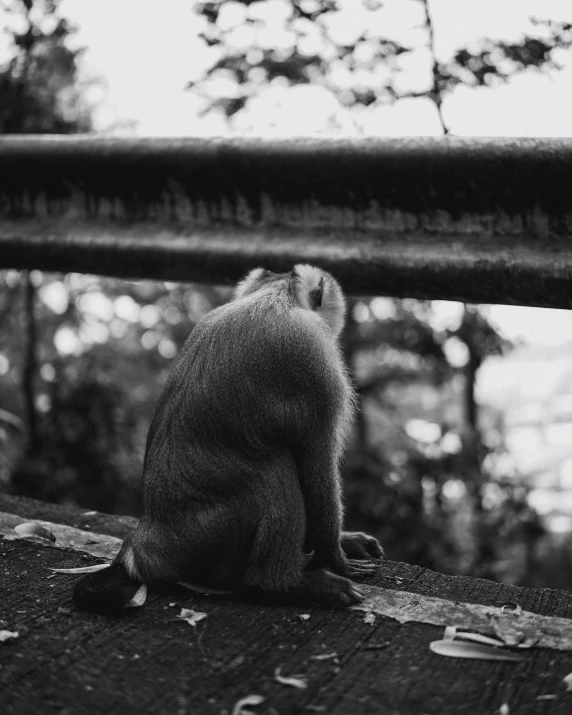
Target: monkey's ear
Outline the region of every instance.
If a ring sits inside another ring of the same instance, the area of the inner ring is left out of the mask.
[[[324,289],[324,280],[322,276],[317,286],[309,291],[308,297],[311,309],[314,310],[322,306],[323,293]]]

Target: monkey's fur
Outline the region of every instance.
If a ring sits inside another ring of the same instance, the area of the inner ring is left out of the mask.
[[[297,265],[291,272],[279,275],[258,267],[238,284],[232,301],[210,312],[197,324],[183,348],[162,393],[148,434],[143,474],[143,513],[139,525],[125,540],[112,567],[81,579],[74,592],[78,605],[95,610],[114,610],[127,602],[140,583],[186,581],[217,589],[239,590],[247,586],[270,592],[284,592],[342,606],[361,601],[363,595],[351,580],[372,573],[376,567],[372,560],[384,554],[376,539],[362,533],[343,533],[339,464],[354,408],[354,395],[338,348],[338,337],[344,325],[345,303],[340,287],[331,275],[311,265]]]

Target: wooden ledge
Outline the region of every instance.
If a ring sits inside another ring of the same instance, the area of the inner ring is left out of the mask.
[[[313,607],[278,607],[245,602],[237,597],[196,595],[175,587],[168,593],[151,593],[146,605],[120,620],[76,611],[70,600],[76,575],[54,575],[48,568],[83,566],[95,562],[95,557],[71,548],[49,547],[35,541],[14,538],[7,525],[17,517],[53,522],[61,532],[65,527],[94,534],[91,547],[102,535],[120,539],[134,523],[130,520],[0,495],[0,557],[2,561],[0,580],[0,630],[18,631],[18,638],[0,644],[0,712],[11,713],[202,713],[230,714],[239,699],[254,694],[264,697],[264,703],[246,709],[266,715],[319,712],[346,715],[390,713],[496,714],[506,702],[510,713],[570,713],[572,694],[566,695],[562,680],[572,669],[570,652],[562,649],[572,628],[572,616],[572,595],[566,592],[520,588],[477,579],[447,576],[397,562],[386,562],[370,585],[370,595],[390,589],[391,599],[417,609],[415,618],[428,619],[430,599],[442,599],[458,614],[459,604],[483,604],[491,614],[505,603],[518,603],[524,610],[545,618],[537,619],[543,639],[554,624],[559,625],[554,648],[533,647],[520,653],[522,661],[509,663],[444,658],[429,651],[429,642],[443,638],[443,626],[413,621],[404,623],[375,613],[373,617],[357,610],[337,611]],[[177,617],[183,607],[208,614],[195,628]],[[276,681],[276,669],[285,677],[299,676],[308,683],[303,690]]]

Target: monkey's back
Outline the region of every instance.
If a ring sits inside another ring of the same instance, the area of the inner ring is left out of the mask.
[[[242,488],[250,480],[262,477],[269,462],[284,450],[293,452],[312,437],[314,424],[326,415],[342,421],[347,415],[351,393],[335,341],[330,340],[320,318],[310,311],[295,307],[289,299],[258,295],[232,302],[211,312],[196,325],[176,362],[158,403],[148,436],[143,479],[145,513],[162,512],[168,502],[173,508],[182,503],[189,509],[214,495],[222,496]]]

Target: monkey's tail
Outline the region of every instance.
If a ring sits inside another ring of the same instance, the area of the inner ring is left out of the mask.
[[[81,609],[107,615],[121,615],[127,607],[143,605],[146,594],[146,586],[139,581],[132,578],[123,563],[117,560],[107,568],[89,574],[84,577],[76,584],[73,596],[75,604]]]

